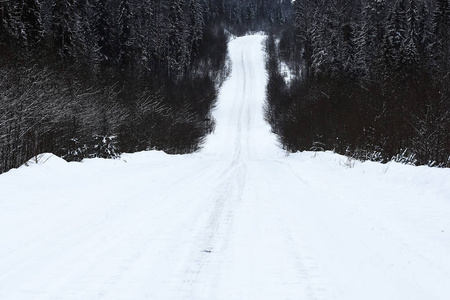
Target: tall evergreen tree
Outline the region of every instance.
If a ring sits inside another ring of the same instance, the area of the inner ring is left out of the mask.
[[[189,5],[189,35],[188,33],[189,41],[189,56],[191,62],[194,58],[203,38],[203,32],[205,24],[203,12],[203,7],[200,2],[201,1],[195,0],[190,0]]]
[[[312,44],[313,22],[313,17],[315,9],[313,2],[305,0],[299,0],[294,2],[295,15],[294,26],[296,33],[296,42],[301,50],[302,65],[304,65],[304,69],[303,71],[305,78],[309,78],[311,70],[312,62]]]
[[[38,0],[24,0],[21,10],[21,20],[26,37],[27,44],[29,48],[35,50],[39,48],[42,41],[44,35],[42,22],[41,17],[41,6]]]
[[[448,0],[437,0],[435,9],[434,14],[434,33],[436,38],[434,48],[434,53],[436,64],[436,68],[442,73],[448,72],[450,64],[449,59],[450,61],[450,4]]]
[[[187,42],[187,25],[184,12],[184,0],[169,0],[168,23],[167,50],[167,68],[169,76],[176,76],[174,77],[182,76],[188,61],[188,52],[189,46]]]
[[[54,49],[61,57],[66,58],[71,58],[75,55],[74,50],[75,21],[74,6],[74,0],[68,0],[64,1],[56,0],[52,0],[52,36],[54,45]]]
[[[75,14],[75,45],[76,51],[80,57],[85,63],[97,60],[98,58],[97,51],[96,32],[92,30],[93,26],[94,14],[94,8],[93,3],[98,2],[91,0],[76,0],[74,8]]]
[[[132,35],[132,15],[129,4],[129,0],[121,0],[119,4],[118,13],[119,17],[118,22],[118,65],[121,72],[127,72],[132,60],[132,53],[134,45],[134,41]]]
[[[96,45],[98,55],[100,62],[106,62],[111,63],[114,58],[113,41],[113,32],[112,34],[113,27],[111,15],[108,6],[109,1],[105,0],[94,1],[93,10],[94,10],[93,15],[94,20],[93,23],[93,30],[95,34],[97,40]]]
[[[163,69],[167,74],[167,65],[166,61],[167,59],[168,39],[168,34],[170,23],[168,19],[168,4],[166,0],[157,0],[150,2],[153,8],[154,20],[152,26],[154,29],[154,34],[150,42],[153,46],[152,57],[151,61],[152,65],[151,68],[153,72],[162,72]]]
[[[153,1],[149,2],[146,0],[139,0],[132,8],[132,13],[134,16],[133,26],[134,30],[132,34],[135,40],[135,53],[138,66],[138,70],[142,70],[140,75],[152,69],[152,55],[155,51],[155,44],[153,40],[156,36],[155,21],[156,18],[153,6]]]

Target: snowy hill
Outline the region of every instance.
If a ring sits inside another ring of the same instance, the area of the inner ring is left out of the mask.
[[[397,164],[359,163],[329,152],[308,152],[286,155],[277,145],[276,139],[262,117],[266,76],[262,46],[265,36],[255,35],[235,39],[228,44],[233,67],[231,77],[224,83],[214,115],[217,125],[215,133],[209,136],[202,151],[193,155],[173,156],[154,151],[123,155],[119,160],[90,159],[80,163],[68,163],[48,153],[23,167],[0,175],[0,299],[346,299],[450,299],[450,170],[408,166]]]

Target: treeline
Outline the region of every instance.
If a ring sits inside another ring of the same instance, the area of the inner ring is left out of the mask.
[[[446,0],[398,0],[394,1],[374,0],[296,0],[294,4],[294,16],[287,25],[268,39],[268,68],[269,72],[267,119],[288,151],[328,149],[364,160],[388,161],[392,159],[408,163],[450,167],[450,2]],[[293,80],[287,80],[281,70],[288,70]]]
[[[244,0],[219,0],[217,1],[210,1],[210,9],[211,13],[219,24],[236,35],[242,35],[248,32],[267,31],[275,29],[286,24],[292,18],[292,0]]]
[[[175,0],[15,0],[0,2],[0,173],[19,166],[35,155],[44,152],[52,152],[68,160],[80,160],[87,157],[114,157],[123,152],[131,152],[149,149],[159,149],[171,153],[186,153],[198,150],[205,135],[213,130],[214,124],[210,112],[215,103],[217,88],[226,75],[227,36],[223,28],[217,24],[212,1]]]

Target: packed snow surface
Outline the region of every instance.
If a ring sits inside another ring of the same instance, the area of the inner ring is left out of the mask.
[[[217,122],[215,133],[209,136],[203,150],[193,155],[171,156],[155,151],[127,154],[116,160],[90,159],[80,163],[69,163],[50,154],[44,154],[30,161],[27,165],[0,175],[0,299],[312,299],[375,300],[402,299],[409,300],[450,299],[450,170],[396,164],[360,163],[329,152],[306,152],[288,155],[281,150],[263,117],[263,108],[266,79],[262,34],[234,39],[228,44],[233,67],[230,77],[223,85],[214,115]]]

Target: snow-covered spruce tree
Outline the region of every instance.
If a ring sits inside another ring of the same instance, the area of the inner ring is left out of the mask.
[[[448,0],[436,0],[436,6],[434,12],[434,31],[435,37],[434,52],[435,62],[437,70],[440,74],[445,76],[448,72],[450,68],[450,26],[450,4]]]
[[[78,59],[85,64],[91,65],[93,61],[98,61],[98,55],[95,30],[93,30],[93,25],[95,13],[94,10],[94,4],[98,1],[90,0],[76,0],[74,8],[75,17],[75,50],[77,54]]]
[[[391,74],[395,73],[396,74],[400,72],[403,67],[402,63],[406,41],[408,33],[407,22],[406,9],[404,0],[399,0],[393,9],[390,13],[387,20],[385,35],[384,37],[382,46],[383,50],[383,62],[385,67],[383,77],[386,78],[391,77]]]
[[[41,6],[38,0],[24,0],[21,9],[21,19],[22,27],[24,31],[26,42],[29,51],[39,51],[43,37],[44,33],[41,17]]]
[[[92,29],[95,35],[96,42],[95,46],[99,61],[102,65],[107,65],[113,63],[114,55],[113,42],[114,44],[113,33],[113,24],[111,15],[107,5],[109,1],[105,0],[99,0],[93,2],[93,18]]]
[[[418,39],[417,42],[419,54],[420,57],[423,62],[424,66],[432,66],[432,53],[431,49],[434,42],[435,36],[433,31],[434,29],[433,19],[431,15],[430,7],[422,2],[419,9],[420,11],[418,17],[418,24],[417,35]]]
[[[156,29],[155,22],[156,18],[152,0],[150,3],[146,0],[140,0],[132,7],[132,13],[135,17],[133,19],[133,26],[134,30],[132,33],[135,39],[135,58],[137,66],[136,75],[141,79],[148,71],[153,69],[152,58],[153,53],[155,53],[156,46],[153,40],[156,35]]]
[[[167,65],[166,61],[167,57],[168,39],[168,30],[169,26],[168,15],[168,2],[165,0],[157,0],[153,1],[149,1],[152,8],[153,16],[153,21],[149,24],[149,28],[152,32],[149,43],[151,45],[151,50],[150,69],[153,74],[157,74],[159,73],[165,76],[167,73]]]
[[[196,56],[200,45],[203,38],[203,32],[205,24],[203,11],[203,7],[199,1],[195,0],[189,0],[189,22],[188,27],[189,33],[188,31],[189,51],[189,60],[188,64],[189,66]]]
[[[75,56],[74,39],[76,27],[75,24],[74,0],[61,1],[57,0],[52,0],[51,4],[52,6],[52,24],[51,28],[52,32],[53,50],[62,58],[67,60],[72,58]]]
[[[313,4],[306,0],[300,0],[294,2],[295,15],[294,26],[296,32],[295,41],[298,45],[297,47],[301,50],[301,57],[299,57],[300,61],[297,63],[301,65],[302,73],[306,79],[311,75],[312,57],[312,41],[313,23],[312,16],[314,9]]]
[[[174,78],[178,78],[184,76],[184,71],[188,63],[189,55],[188,50],[189,52],[188,36],[187,25],[184,12],[184,0],[169,0],[168,23],[167,47],[166,51],[167,55],[167,73]]]
[[[118,58],[117,56],[119,72],[120,71],[126,76],[130,76],[130,69],[132,62],[134,43],[134,39],[132,35],[132,18],[133,18],[129,4],[129,0],[122,0],[119,2],[118,15]]]

